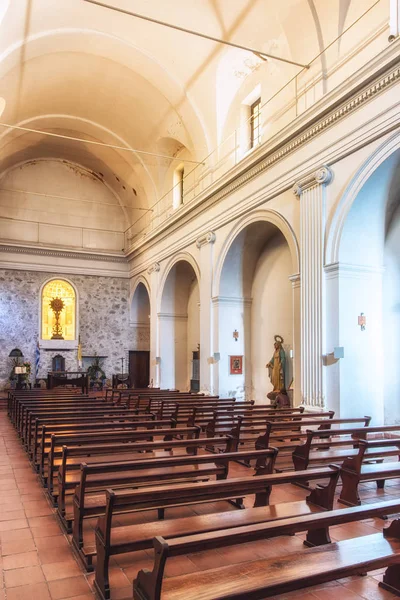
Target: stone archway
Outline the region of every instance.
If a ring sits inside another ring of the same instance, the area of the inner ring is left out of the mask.
[[[332,306],[336,306],[337,322],[337,345],[344,346],[344,357],[341,361],[336,375],[337,405],[333,406],[344,417],[365,414],[372,415],[372,424],[378,425],[384,422],[400,422],[400,377],[398,373],[400,325],[400,246],[399,242],[400,228],[400,152],[398,148],[377,165],[362,182],[347,208],[345,217],[337,241],[337,266],[334,278],[336,301]],[[366,326],[363,331],[358,324],[358,317],[362,312],[366,318]]]
[[[273,351],[274,335],[281,335],[284,339],[284,346],[287,358],[286,381],[287,386],[293,377],[293,366],[291,358],[291,351],[295,344],[293,290],[289,277],[293,274],[293,255],[285,235],[277,225],[267,220],[253,220],[238,231],[224,251],[223,259],[219,266],[219,278],[215,285],[218,295],[213,298],[216,315],[215,319],[217,340],[215,346],[219,350],[220,356],[218,375],[218,387],[220,396],[233,395],[239,398],[253,399],[260,403],[266,401],[266,394],[272,389],[265,366],[270,359]],[[230,374],[230,359],[232,355],[243,355],[243,374]],[[232,337],[235,330],[238,334],[238,338]]]
[[[200,322],[199,283],[198,278],[193,266],[186,260],[182,259],[174,263],[170,268],[165,277],[160,299],[160,309],[158,314],[159,324],[160,370],[160,387],[165,388],[176,388],[182,391],[188,390],[190,386],[192,352],[196,350],[200,341]]]

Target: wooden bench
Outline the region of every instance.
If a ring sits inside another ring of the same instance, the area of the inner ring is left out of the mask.
[[[40,398],[51,397],[55,398],[60,397],[69,397],[73,395],[88,397],[88,395],[82,395],[80,391],[79,392],[66,390],[63,394],[61,390],[38,390],[35,389],[31,390],[8,390],[8,399],[7,404],[8,416],[11,418],[14,411],[15,404],[19,398]]]
[[[73,444],[78,444],[83,447],[96,443],[114,443],[119,442],[132,443],[135,441],[142,440],[152,441],[155,436],[162,437],[168,440],[180,435],[182,436],[195,437],[199,437],[199,428],[176,428],[174,422],[166,420],[167,421],[151,421],[136,423],[127,427],[119,427],[115,424],[111,427],[94,432],[83,431],[79,433],[75,432],[63,432],[55,434],[51,434],[50,445],[46,445],[46,426],[42,430],[42,435],[39,468],[39,475],[44,486],[47,486],[47,490],[53,502],[57,501],[53,496],[53,480],[47,475],[54,472],[54,459],[62,457],[62,450],[64,445]],[[140,426],[142,429],[134,429],[134,425]]]
[[[195,409],[212,412],[216,410],[237,410],[242,412],[247,408],[251,408],[252,404],[250,403],[236,403],[234,399],[219,399],[217,400],[205,401],[193,400],[182,402],[179,400],[162,400],[157,411],[156,405],[152,400],[149,405],[149,412],[155,412],[159,416],[167,416],[165,415],[180,417],[180,422],[186,422],[188,417],[193,411]]]
[[[161,535],[165,538],[190,536],[196,533],[216,532],[225,529],[278,520],[293,516],[307,515],[311,513],[332,508],[335,488],[338,478],[338,468],[325,468],[313,471],[312,478],[317,481],[328,478],[328,484],[324,487],[318,485],[305,500],[267,506],[271,487],[278,484],[291,482],[293,475],[267,475],[249,478],[232,479],[193,486],[171,486],[159,489],[130,492],[107,490],[107,503],[105,515],[99,518],[95,532],[97,557],[96,564],[95,588],[100,598],[106,600],[110,599],[110,591],[108,567],[110,558],[116,555],[151,548],[153,535]],[[202,502],[226,501],[233,498],[245,496],[256,493],[255,507],[239,511],[220,512],[212,514],[117,527],[113,526],[113,516],[122,510],[132,510],[158,508],[166,508],[167,506],[195,504]]]
[[[190,408],[178,404],[176,411],[171,414],[178,422],[185,422],[189,425],[198,425],[204,429],[213,421],[216,432],[221,423],[227,429],[232,428],[237,425],[239,416],[249,419],[268,417],[281,418],[299,418],[303,415],[302,411],[291,412],[291,410],[275,409],[269,405],[248,405],[247,403],[237,402],[231,407],[205,407],[201,405]]]
[[[238,442],[238,448],[253,447],[256,443],[258,448],[273,446],[279,447],[279,444],[284,447],[287,445],[287,441],[298,440],[307,435],[301,429],[307,427],[315,427],[319,430],[327,431],[335,424],[360,423],[368,424],[371,417],[363,417],[351,419],[334,419],[329,412],[326,418],[320,418],[318,417],[310,418],[310,415],[289,418],[286,420],[264,417],[245,420],[241,417],[238,417],[238,422],[231,430],[229,422],[218,423],[218,418],[210,423],[206,428],[206,437],[214,437],[220,434],[225,436],[228,431]]]
[[[167,482],[172,480],[176,483],[191,480],[191,488],[198,486],[193,486],[193,482],[205,482],[209,485],[209,478],[214,475],[217,480],[227,480],[230,461],[235,460],[237,453],[219,453],[193,456],[177,456],[166,458],[148,459],[138,460],[130,462],[96,464],[90,465],[82,463],[77,486],[73,500],[73,523],[72,544],[85,568],[91,569],[94,549],[88,551],[84,544],[84,536],[83,521],[87,518],[104,515],[106,508],[106,488],[118,486],[131,489],[151,485],[162,486],[162,482]],[[276,454],[274,449],[246,451],[242,455],[250,455],[256,462],[254,479],[259,479],[263,473],[269,473],[273,470]],[[164,510],[159,508],[159,519],[164,517]],[[91,488],[95,488],[95,492],[89,493]],[[122,512],[126,513],[126,508],[122,508]],[[243,508],[240,499],[240,508]]]
[[[384,484],[386,479],[400,478],[400,462],[385,462],[377,464],[364,464],[366,454],[374,449],[381,447],[386,448],[395,446],[399,449],[397,453],[400,461],[400,438],[397,439],[373,440],[369,441],[365,440],[359,440],[359,448],[357,456],[348,457],[343,461],[341,470],[342,490],[339,498],[339,502],[351,506],[361,505],[361,500],[358,491],[358,486],[360,482],[376,481],[378,489],[384,489]]]
[[[62,401],[55,403],[21,403],[19,409],[15,426],[18,434],[21,438],[24,434],[28,417],[31,412],[35,412],[37,414],[48,413],[55,414],[58,412],[71,412],[78,411],[85,408],[100,409],[104,409],[109,405],[103,400],[98,401],[96,400],[85,399],[85,401],[79,400]]]
[[[163,579],[165,567],[169,558],[189,553],[198,552],[285,535],[291,535],[305,531],[311,532],[380,515],[384,512],[390,515],[400,510],[400,502],[398,500],[368,506],[331,511],[219,531],[169,539],[158,537],[154,538],[155,559],[153,571],[141,570],[133,584],[133,600],[245,600],[265,598],[384,567],[388,567],[384,576],[383,587],[400,596],[400,520],[395,520],[392,525],[382,532],[333,543],[322,543],[317,546],[277,557],[255,560],[170,578]]]
[[[102,444],[85,447],[77,446],[64,446],[61,459],[54,460],[54,469],[57,469],[58,485],[57,513],[65,530],[71,533],[72,516],[67,514],[66,497],[75,491],[76,481],[69,477],[70,472],[78,470],[83,462],[90,465],[98,463],[111,462],[119,462],[123,460],[133,460],[139,458],[162,457],[180,455],[197,455],[199,449],[204,447],[204,444],[210,442],[220,447],[225,452],[231,452],[232,438],[228,436],[209,440],[202,438],[169,441],[137,442],[133,444]]]
[[[128,399],[128,406],[135,406],[146,407],[152,412],[159,410],[162,401],[168,400],[172,402],[201,402],[202,400],[206,402],[217,402],[220,396],[205,396],[201,394],[190,394],[178,393],[180,394],[160,395],[144,395],[134,396],[130,395]]]
[[[50,431],[56,432],[76,430],[77,431],[85,431],[96,430],[103,424],[110,423],[112,428],[114,424],[123,423],[138,423],[142,421],[155,421],[155,415],[147,413],[145,415],[133,413],[128,410],[99,410],[79,412],[75,415],[68,413],[65,417],[63,412],[60,413],[61,417],[50,417],[46,414],[38,417],[35,416],[34,421],[28,429],[27,437],[25,446],[31,459],[35,461],[40,447],[44,428],[49,436]],[[165,420],[166,423],[172,420]]]
[[[129,418],[133,420],[139,420],[144,418],[144,415],[133,413],[127,409],[121,409],[115,408],[115,410],[97,411],[86,410],[83,412],[79,412],[77,416],[62,417],[45,417],[35,418],[33,423],[30,424],[30,431],[28,427],[28,434],[26,444],[29,456],[32,460],[36,460],[37,452],[40,442],[42,429],[43,425],[56,425],[93,423],[107,420],[112,421]],[[146,413],[147,420],[154,420],[156,416],[150,413]]]
[[[232,407],[236,402],[235,398],[229,398],[207,397],[203,396],[197,397],[196,396],[186,397],[182,397],[158,398],[148,397],[147,410],[151,412],[154,412],[158,415],[165,415],[174,412],[176,409],[177,404],[188,409],[196,406],[209,407]]]
[[[319,465],[333,463],[339,464],[348,457],[357,456],[359,447],[358,440],[362,439],[366,439],[368,434],[372,429],[374,433],[382,432],[379,427],[372,428],[366,427],[361,429],[357,428],[353,429],[347,428],[343,430],[338,429],[329,431],[330,439],[320,438],[320,432],[313,430],[308,430],[306,441],[300,445],[296,446],[292,454],[294,469],[299,470],[307,469],[310,464],[314,466]],[[367,449],[364,455],[364,461],[384,457],[393,456],[397,456],[398,450],[396,446],[389,447],[383,446],[375,446]],[[350,446],[350,448],[342,448],[345,446]]]
[[[52,397],[40,398],[39,397],[33,398],[22,398],[17,397],[14,405],[11,420],[14,426],[18,427],[22,406],[26,404],[39,406],[41,405],[48,406],[52,405],[56,406],[57,404],[61,405],[71,402],[75,404],[79,401],[83,404],[87,402],[90,404],[97,402],[97,398],[80,397],[76,395],[73,396],[56,398]],[[100,402],[106,402],[103,398]]]

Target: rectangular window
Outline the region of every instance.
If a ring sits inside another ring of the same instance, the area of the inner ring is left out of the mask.
[[[182,165],[175,169],[173,183],[174,181],[173,196],[173,208],[175,209],[179,207],[179,206],[183,204],[184,196],[184,166]]]
[[[261,97],[251,105],[250,110],[250,132],[251,134],[250,145],[251,149],[261,143]]]

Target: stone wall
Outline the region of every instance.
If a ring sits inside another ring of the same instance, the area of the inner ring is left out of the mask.
[[[75,275],[65,278],[74,285],[78,295],[79,327],[83,355],[97,355],[107,356],[103,364],[103,369],[108,377],[121,370],[121,356],[127,361],[129,349],[133,349],[133,344],[130,339],[129,314],[129,280],[121,278]],[[45,273],[0,269],[0,389],[6,385],[12,365],[11,359],[7,357],[14,347],[20,348],[26,360],[31,362],[33,375],[35,368],[35,349],[40,331],[40,289],[44,282],[53,277],[64,278],[55,273]],[[47,377],[47,371],[51,369],[51,362],[54,355],[60,354],[66,358],[66,370],[77,370],[77,349],[67,350],[45,349],[41,347],[39,377]]]

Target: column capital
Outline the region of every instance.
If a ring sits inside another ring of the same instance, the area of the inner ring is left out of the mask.
[[[150,266],[147,270],[147,272],[149,275],[153,273],[154,272],[159,272],[160,270],[160,264],[157,262],[154,263],[154,264]]]
[[[196,243],[197,248],[199,248],[199,249],[203,246],[207,244],[212,244],[214,243],[216,239],[216,234],[212,231],[210,231],[197,238]]]
[[[300,197],[302,193],[311,187],[317,185],[327,185],[331,182],[333,175],[332,170],[328,166],[324,165],[312,172],[297,181],[293,186],[293,192],[295,195]]]
[[[293,288],[299,288],[301,284],[301,280],[300,273],[297,273],[290,276],[289,277],[289,281],[290,279]]]

